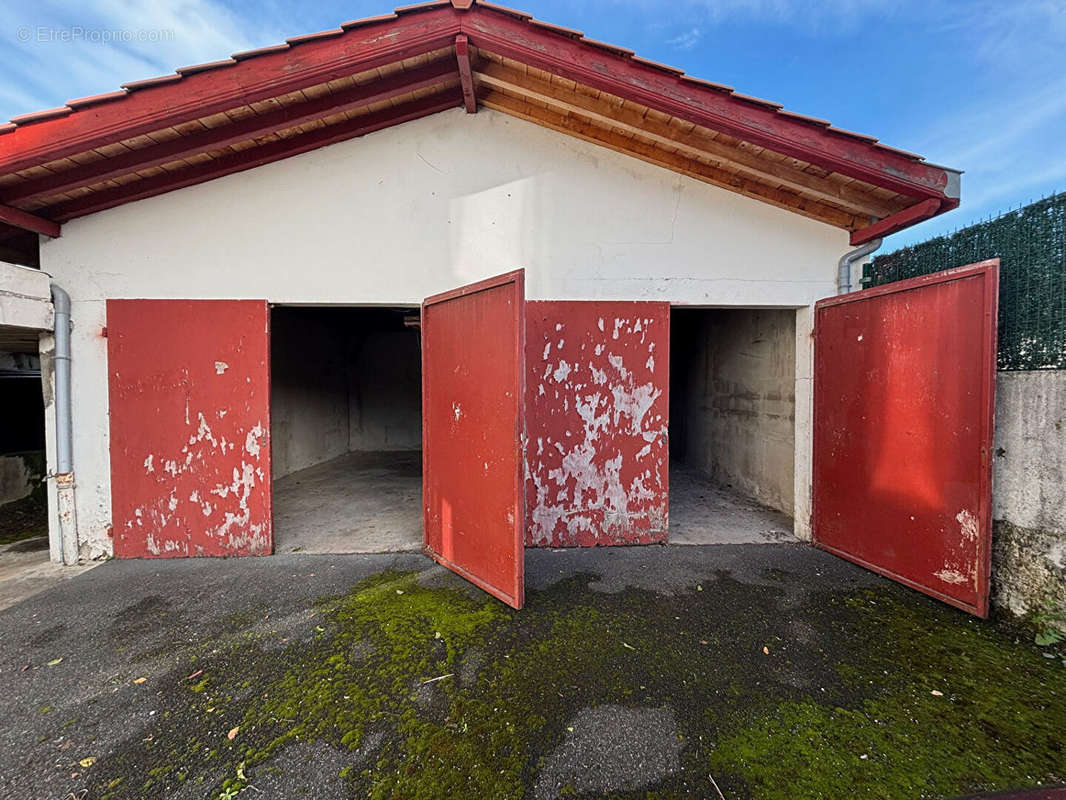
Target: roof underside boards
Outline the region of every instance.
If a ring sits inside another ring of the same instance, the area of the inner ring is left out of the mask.
[[[125,85],[122,91],[72,101],[60,108],[21,117],[0,128],[0,243],[28,230],[58,236],[57,223],[271,162],[455,107],[494,109],[852,232],[856,244],[958,206],[958,173],[817,120],[638,58],[626,49],[585,39],[580,33],[533,20],[526,14],[487,3],[439,0],[211,63],[179,69],[176,74]]]

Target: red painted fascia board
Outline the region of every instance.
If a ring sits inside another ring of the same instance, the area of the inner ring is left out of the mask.
[[[176,172],[163,174],[81,197],[50,209],[50,213],[62,222],[134,201],[161,194],[267,164],[453,108],[462,104],[461,89],[455,87],[433,95],[303,134],[242,151]]]
[[[943,203],[935,198],[929,198],[870,225],[852,232],[849,243],[853,246],[859,246],[875,239],[890,235],[934,216],[947,209],[943,207]]]
[[[295,90],[351,75],[355,66],[360,72],[451,45],[460,32],[459,17],[469,13],[443,7],[399,17],[385,24],[353,29],[342,36],[303,43],[284,51],[271,53],[135,91],[120,100],[102,103],[85,110],[24,125],[0,137],[0,173],[9,173],[247,104],[258,102]]]
[[[644,63],[600,49],[586,47],[582,41],[533,26],[505,14],[476,5],[462,17],[462,30],[475,46],[622,97],[752,143],[909,196],[954,199],[945,194],[950,182],[947,172],[892,151],[780,114],[775,110],[743,100],[733,95],[700,87],[693,82]]]

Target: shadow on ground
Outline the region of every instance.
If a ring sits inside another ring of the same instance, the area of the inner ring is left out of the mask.
[[[292,556],[224,561],[112,562],[1,613],[0,797],[136,798],[555,798],[559,797],[734,798],[938,797],[1059,782],[1066,774],[1066,667],[1002,625],[975,620],[801,544],[528,552],[526,609],[515,613],[418,556]]]

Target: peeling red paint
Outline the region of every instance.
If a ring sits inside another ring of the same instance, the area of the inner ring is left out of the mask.
[[[666,541],[668,517],[668,421],[669,307],[668,303],[596,301],[540,301],[527,303],[526,393],[527,439],[526,450],[527,546],[583,546],[649,543]]]
[[[269,427],[269,311],[265,301],[110,300],[107,304],[112,488],[112,511],[116,557],[224,556],[269,554],[272,550]]]

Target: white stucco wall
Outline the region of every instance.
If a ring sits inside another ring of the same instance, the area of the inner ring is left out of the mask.
[[[458,109],[358,139],[70,222],[59,239],[42,242],[41,263],[73,299],[74,458],[78,482],[78,521],[84,556],[110,553],[106,354],[104,301],[108,298],[263,298],[276,303],[417,305],[427,295],[511,269],[525,266],[529,299],[629,299],[716,306],[804,307],[834,292],[836,259],[849,248],[844,232],[610,151],[488,110],[470,116]],[[803,440],[797,418],[797,449]]]

